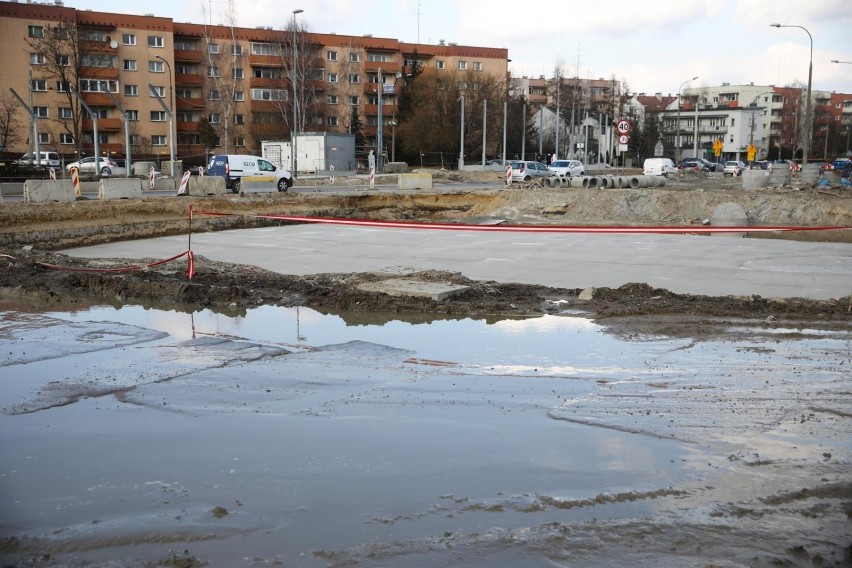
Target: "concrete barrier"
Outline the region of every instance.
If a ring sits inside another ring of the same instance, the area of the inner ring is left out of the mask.
[[[155,179],[154,184],[154,190],[164,191],[176,191],[179,181],[172,178],[163,177]],[[146,188],[150,188],[150,182],[146,179],[144,182]]]
[[[98,199],[103,200],[142,198],[142,181],[138,178],[104,178],[100,180],[98,191]]]
[[[395,173],[402,174],[408,172],[408,164],[405,162],[389,162],[384,165],[384,173]]]
[[[770,178],[769,171],[761,170],[747,170],[742,173],[742,190],[748,190],[761,189],[769,186]]]
[[[398,189],[401,190],[424,189],[433,189],[433,182],[431,174],[425,173],[410,173],[408,174],[400,174],[398,177]]]
[[[244,176],[240,178],[239,193],[278,193],[276,176],[266,176],[256,175],[254,176]]]
[[[748,226],[748,221],[747,214],[741,205],[733,203],[725,203],[717,206],[710,218],[711,225],[720,227],[731,226]],[[712,236],[735,237],[741,238],[746,236],[747,233],[735,232],[729,233],[712,233]]]
[[[772,169],[769,176],[769,186],[775,187],[787,185],[791,185],[792,179],[792,171],[787,165],[775,165]]]
[[[188,179],[187,188],[187,195],[192,196],[221,195],[226,193],[225,178],[218,176],[207,176],[201,177],[197,176],[193,176]]]
[[[140,161],[132,163],[132,170],[131,174],[135,176],[146,177],[150,175],[151,168],[157,169],[156,162]]]
[[[25,180],[24,185],[24,197],[27,202],[70,202],[76,199],[75,192],[71,180]]]

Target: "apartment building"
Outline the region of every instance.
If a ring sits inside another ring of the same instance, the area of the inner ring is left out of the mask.
[[[209,147],[216,152],[259,153],[261,141],[289,139],[291,131],[349,132],[355,109],[368,146],[377,144],[380,99],[384,128],[395,111],[397,97],[406,75],[417,65],[425,72],[465,71],[508,77],[507,49],[457,45],[453,43],[411,44],[395,39],[307,32],[297,29],[249,28],[183,23],[152,15],[140,16],[78,10],[56,4],[0,2],[0,50],[7,55],[0,71],[0,86],[14,89],[38,116],[38,134],[41,150],[54,150],[69,158],[94,152],[95,122],[80,104],[75,90],[97,118],[97,138],[101,154],[123,158],[127,131],[134,159],[169,157],[171,143],[176,145],[176,155],[186,163],[203,163]],[[32,144],[29,115],[20,107],[16,116],[23,132],[8,141],[6,152],[21,154]]]

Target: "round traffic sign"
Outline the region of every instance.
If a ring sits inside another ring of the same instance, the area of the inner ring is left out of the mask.
[[[625,135],[629,133],[631,129],[631,122],[625,119],[620,119],[617,124],[616,127],[619,133]]]
[[[628,144],[629,142],[629,136],[623,134],[619,136],[619,144]]]

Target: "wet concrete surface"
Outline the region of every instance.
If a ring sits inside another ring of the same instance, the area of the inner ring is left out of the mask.
[[[307,309],[259,308],[233,319],[213,312],[181,313],[130,307],[43,313],[6,303],[0,312],[0,512],[0,558],[5,564],[35,566],[142,566],[154,563],[187,566],[700,566],[847,565],[851,557],[852,343],[849,330],[806,328],[768,330],[747,320],[725,323],[731,333],[700,341],[661,334],[624,334],[571,314],[494,321],[456,320],[357,325]]]

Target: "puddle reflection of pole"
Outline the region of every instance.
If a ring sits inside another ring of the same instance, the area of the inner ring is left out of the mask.
[[[192,339],[196,339],[196,330],[194,320],[194,312],[191,312],[191,325]]]
[[[300,334],[300,317],[299,306],[297,306],[296,309],[296,336],[297,342],[300,341],[306,341],[306,337],[301,335]]]

